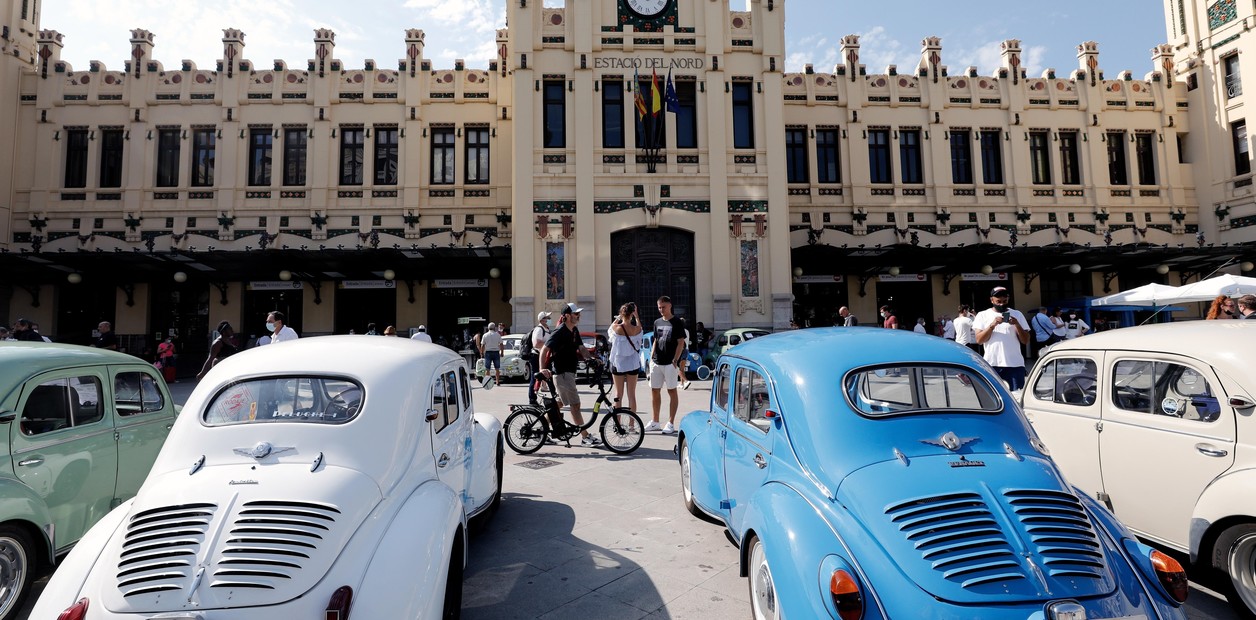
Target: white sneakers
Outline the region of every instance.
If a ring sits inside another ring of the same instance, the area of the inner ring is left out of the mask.
[[[662,429],[662,426],[656,421],[651,421],[644,427],[644,431],[647,432],[654,431],[658,431]]]
[[[673,424],[669,422],[664,425],[660,425],[660,423],[656,421],[650,421],[643,429],[645,432],[658,431],[665,435],[669,435],[676,434],[676,430]]]
[[[602,444],[601,440],[594,436],[590,435],[585,437],[581,439],[581,444],[585,446],[598,446]]]
[[[677,433],[672,423],[669,422],[662,428],[661,433],[665,435],[671,435]]]

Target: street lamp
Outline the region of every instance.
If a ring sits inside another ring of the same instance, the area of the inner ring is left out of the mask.
[[[983,275],[990,275],[993,271],[992,266],[988,265],[983,265],[980,270]]]
[[[1256,265],[1251,261],[1244,261],[1240,266],[1241,270],[1245,272],[1251,271],[1256,268]]]
[[[1078,264],[1071,264],[1068,268],[1069,272],[1073,274],[1079,274],[1083,268]]]
[[[396,276],[395,271],[391,269],[387,269],[383,272],[383,276],[385,280],[390,281],[394,280]]]
[[[491,267],[488,273],[490,278],[495,279],[500,278],[501,274],[500,268],[495,267]]]
[[[278,274],[279,279],[282,281],[290,281],[292,278],[292,273],[288,270],[281,270]]]
[[[82,282],[82,274],[74,272],[67,274],[66,279],[69,284],[74,284],[76,285]]]
[[[891,276],[897,276],[901,273],[901,269],[897,266],[893,266],[889,268],[888,273]]]
[[[187,281],[188,277],[186,273],[182,271],[178,271],[173,274],[173,280],[177,283],[183,283]]]
[[[1161,264],[1156,267],[1156,272],[1161,275],[1165,275],[1169,273],[1170,268],[1167,264]]]
[[[796,278],[800,277],[804,274],[804,270],[800,267],[795,266],[792,271],[794,277]]]

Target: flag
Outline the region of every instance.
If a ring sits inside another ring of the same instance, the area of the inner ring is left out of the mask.
[[[647,108],[644,95],[641,91],[641,83],[639,75],[634,68],[634,103],[637,110],[637,118],[639,122],[647,114]]]
[[[669,67],[665,90],[665,107],[667,112],[675,113],[679,113],[679,101],[676,89],[672,79],[671,70]]]
[[[651,94],[651,106],[650,110],[653,115],[657,115],[662,109],[662,98],[659,87],[659,83],[656,71],[652,71]]]

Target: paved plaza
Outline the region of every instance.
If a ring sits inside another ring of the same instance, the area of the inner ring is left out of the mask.
[[[519,456],[507,448],[502,508],[481,532],[472,533],[463,597],[463,617],[469,620],[502,619],[693,619],[747,617],[749,610],[746,580],[738,575],[738,552],[719,525],[694,518],[682,506],[674,437],[650,432],[638,451],[621,457],[602,449],[549,444],[533,455]],[[509,404],[526,402],[526,386],[511,383],[488,391],[475,391],[476,410],[493,413],[503,420]],[[1201,619],[1237,619],[1222,598],[1193,584],[1187,617]],[[680,390],[680,418],[686,412],[707,406],[710,382],[694,382],[689,390]],[[171,384],[173,397],[182,404],[194,386],[190,382]],[[638,409],[649,411],[649,389],[638,387]],[[592,405],[595,392],[583,387],[586,408]]]

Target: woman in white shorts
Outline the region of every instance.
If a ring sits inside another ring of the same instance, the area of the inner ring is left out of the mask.
[[[619,314],[608,330],[608,336],[611,341],[611,350],[609,362],[615,389],[615,406],[622,406],[621,401],[626,387],[628,394],[628,408],[633,411],[637,410],[636,393],[636,385],[640,368],[640,353],[643,331],[635,303],[629,302],[621,306]]]

